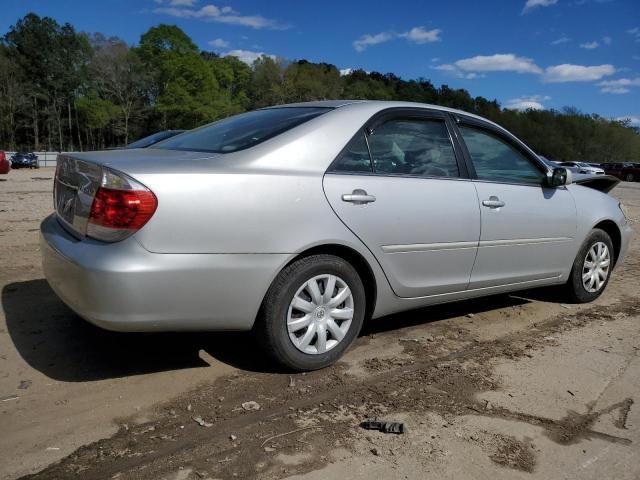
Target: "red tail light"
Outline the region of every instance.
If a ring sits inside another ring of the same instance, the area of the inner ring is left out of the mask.
[[[144,226],[153,215],[157,207],[157,200],[154,194],[147,190],[120,190],[100,187],[97,191],[93,201],[89,218],[89,223],[102,227],[118,229],[138,230]]]
[[[89,215],[86,233],[88,237],[107,242],[115,242],[120,241],[130,236],[140,229],[149,221],[156,211],[158,204],[156,196],[144,185],[125,174],[102,166],[102,179],[93,199]]]

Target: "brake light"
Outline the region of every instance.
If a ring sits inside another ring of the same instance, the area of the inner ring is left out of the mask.
[[[89,215],[87,227],[87,236],[103,241],[116,242],[128,237],[141,228],[149,221],[154,214],[158,205],[157,199],[153,192],[137,181],[125,174],[103,167],[102,180],[94,196]]]
[[[145,225],[155,212],[157,205],[156,197],[152,192],[141,190],[119,190],[100,187],[97,191],[92,204],[89,220],[92,224],[108,228],[138,230]]]

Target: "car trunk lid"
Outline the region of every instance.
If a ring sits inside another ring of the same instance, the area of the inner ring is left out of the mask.
[[[209,153],[186,151],[178,151],[155,149],[135,149],[129,150],[67,153],[58,155],[56,174],[54,182],[54,208],[58,218],[68,231],[79,238],[86,236],[91,209],[96,193],[102,182],[102,178],[106,169],[122,173],[135,179],[142,179],[149,174],[170,173],[175,172],[177,163],[186,171],[203,171],[209,160],[219,155]]]

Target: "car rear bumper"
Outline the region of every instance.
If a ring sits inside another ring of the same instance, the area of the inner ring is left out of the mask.
[[[68,306],[86,320],[105,329],[123,331],[248,330],[252,327],[262,299],[274,277],[292,256],[285,254],[157,254],[146,251],[133,236],[121,242],[108,244],[88,239],[78,240],[64,229],[53,214],[41,223],[41,245],[44,273],[52,289]]]

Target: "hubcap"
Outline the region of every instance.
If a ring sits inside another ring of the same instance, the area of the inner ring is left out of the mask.
[[[332,349],[344,339],[351,325],[354,313],[354,304],[352,294],[347,284],[339,277],[329,274],[322,274],[314,277],[303,284],[297,291],[290,304],[287,315],[287,326],[290,339],[297,349],[307,354],[322,354]]]
[[[610,256],[609,249],[605,243],[601,242],[596,242],[589,250],[585,258],[582,271],[582,275],[583,285],[586,291],[592,293],[599,291],[604,284],[609,274],[610,268]]]

